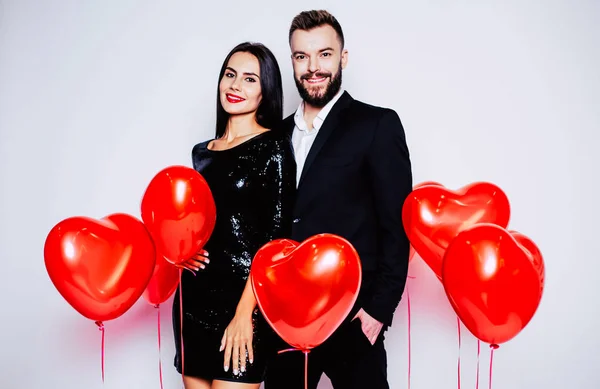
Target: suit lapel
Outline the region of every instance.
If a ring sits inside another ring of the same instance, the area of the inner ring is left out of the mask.
[[[337,126],[340,120],[340,115],[344,109],[348,107],[353,100],[353,98],[345,91],[332,108],[319,130],[312,146],[311,147],[304,164],[300,179],[298,185],[298,189],[301,186],[307,173],[315,159],[333,131]]]
[[[291,141],[293,133],[293,132],[295,128],[294,114],[293,114],[284,119],[283,122],[282,127],[285,132]]]

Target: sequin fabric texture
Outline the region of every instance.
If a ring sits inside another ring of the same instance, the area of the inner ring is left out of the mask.
[[[253,337],[254,360],[243,373],[234,375],[232,369],[224,371],[223,353],[219,349],[224,331],[232,319],[249,275],[252,258],[260,247],[271,240],[290,237],[295,193],[295,182],[296,168],[291,142],[285,135],[272,131],[268,131],[230,149],[218,151],[208,149],[209,141],[196,145],[192,152],[193,166],[207,180],[216,204],[217,215],[215,228],[204,249],[209,253],[210,264],[195,275],[184,270],[182,279],[184,363],[184,374],[207,379],[217,379],[250,383],[261,382],[264,377],[272,331],[258,310],[253,315],[254,328]],[[179,290],[175,295],[173,307],[173,323],[176,349],[175,366],[181,374]]]

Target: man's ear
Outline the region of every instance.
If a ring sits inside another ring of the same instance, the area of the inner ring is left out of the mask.
[[[347,49],[343,49],[341,55],[341,65],[342,69],[345,69],[346,66],[348,61],[348,51]]]

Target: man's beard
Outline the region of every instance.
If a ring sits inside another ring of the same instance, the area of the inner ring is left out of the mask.
[[[314,107],[321,108],[331,101],[340,90],[342,82],[342,68],[340,63],[337,73],[333,76],[329,73],[321,72],[304,74],[299,79],[295,77],[294,78],[298,91],[301,97],[305,102]],[[329,77],[329,81],[325,87],[324,93],[321,88],[316,90],[317,94],[311,94],[309,90],[303,84],[302,80],[314,77]]]

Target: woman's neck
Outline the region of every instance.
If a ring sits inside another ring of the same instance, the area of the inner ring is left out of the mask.
[[[232,115],[228,120],[226,127],[225,132],[222,139],[229,143],[233,141],[237,138],[243,137],[258,133],[265,131],[265,128],[258,124],[255,117],[255,112],[250,114],[242,115]]]

